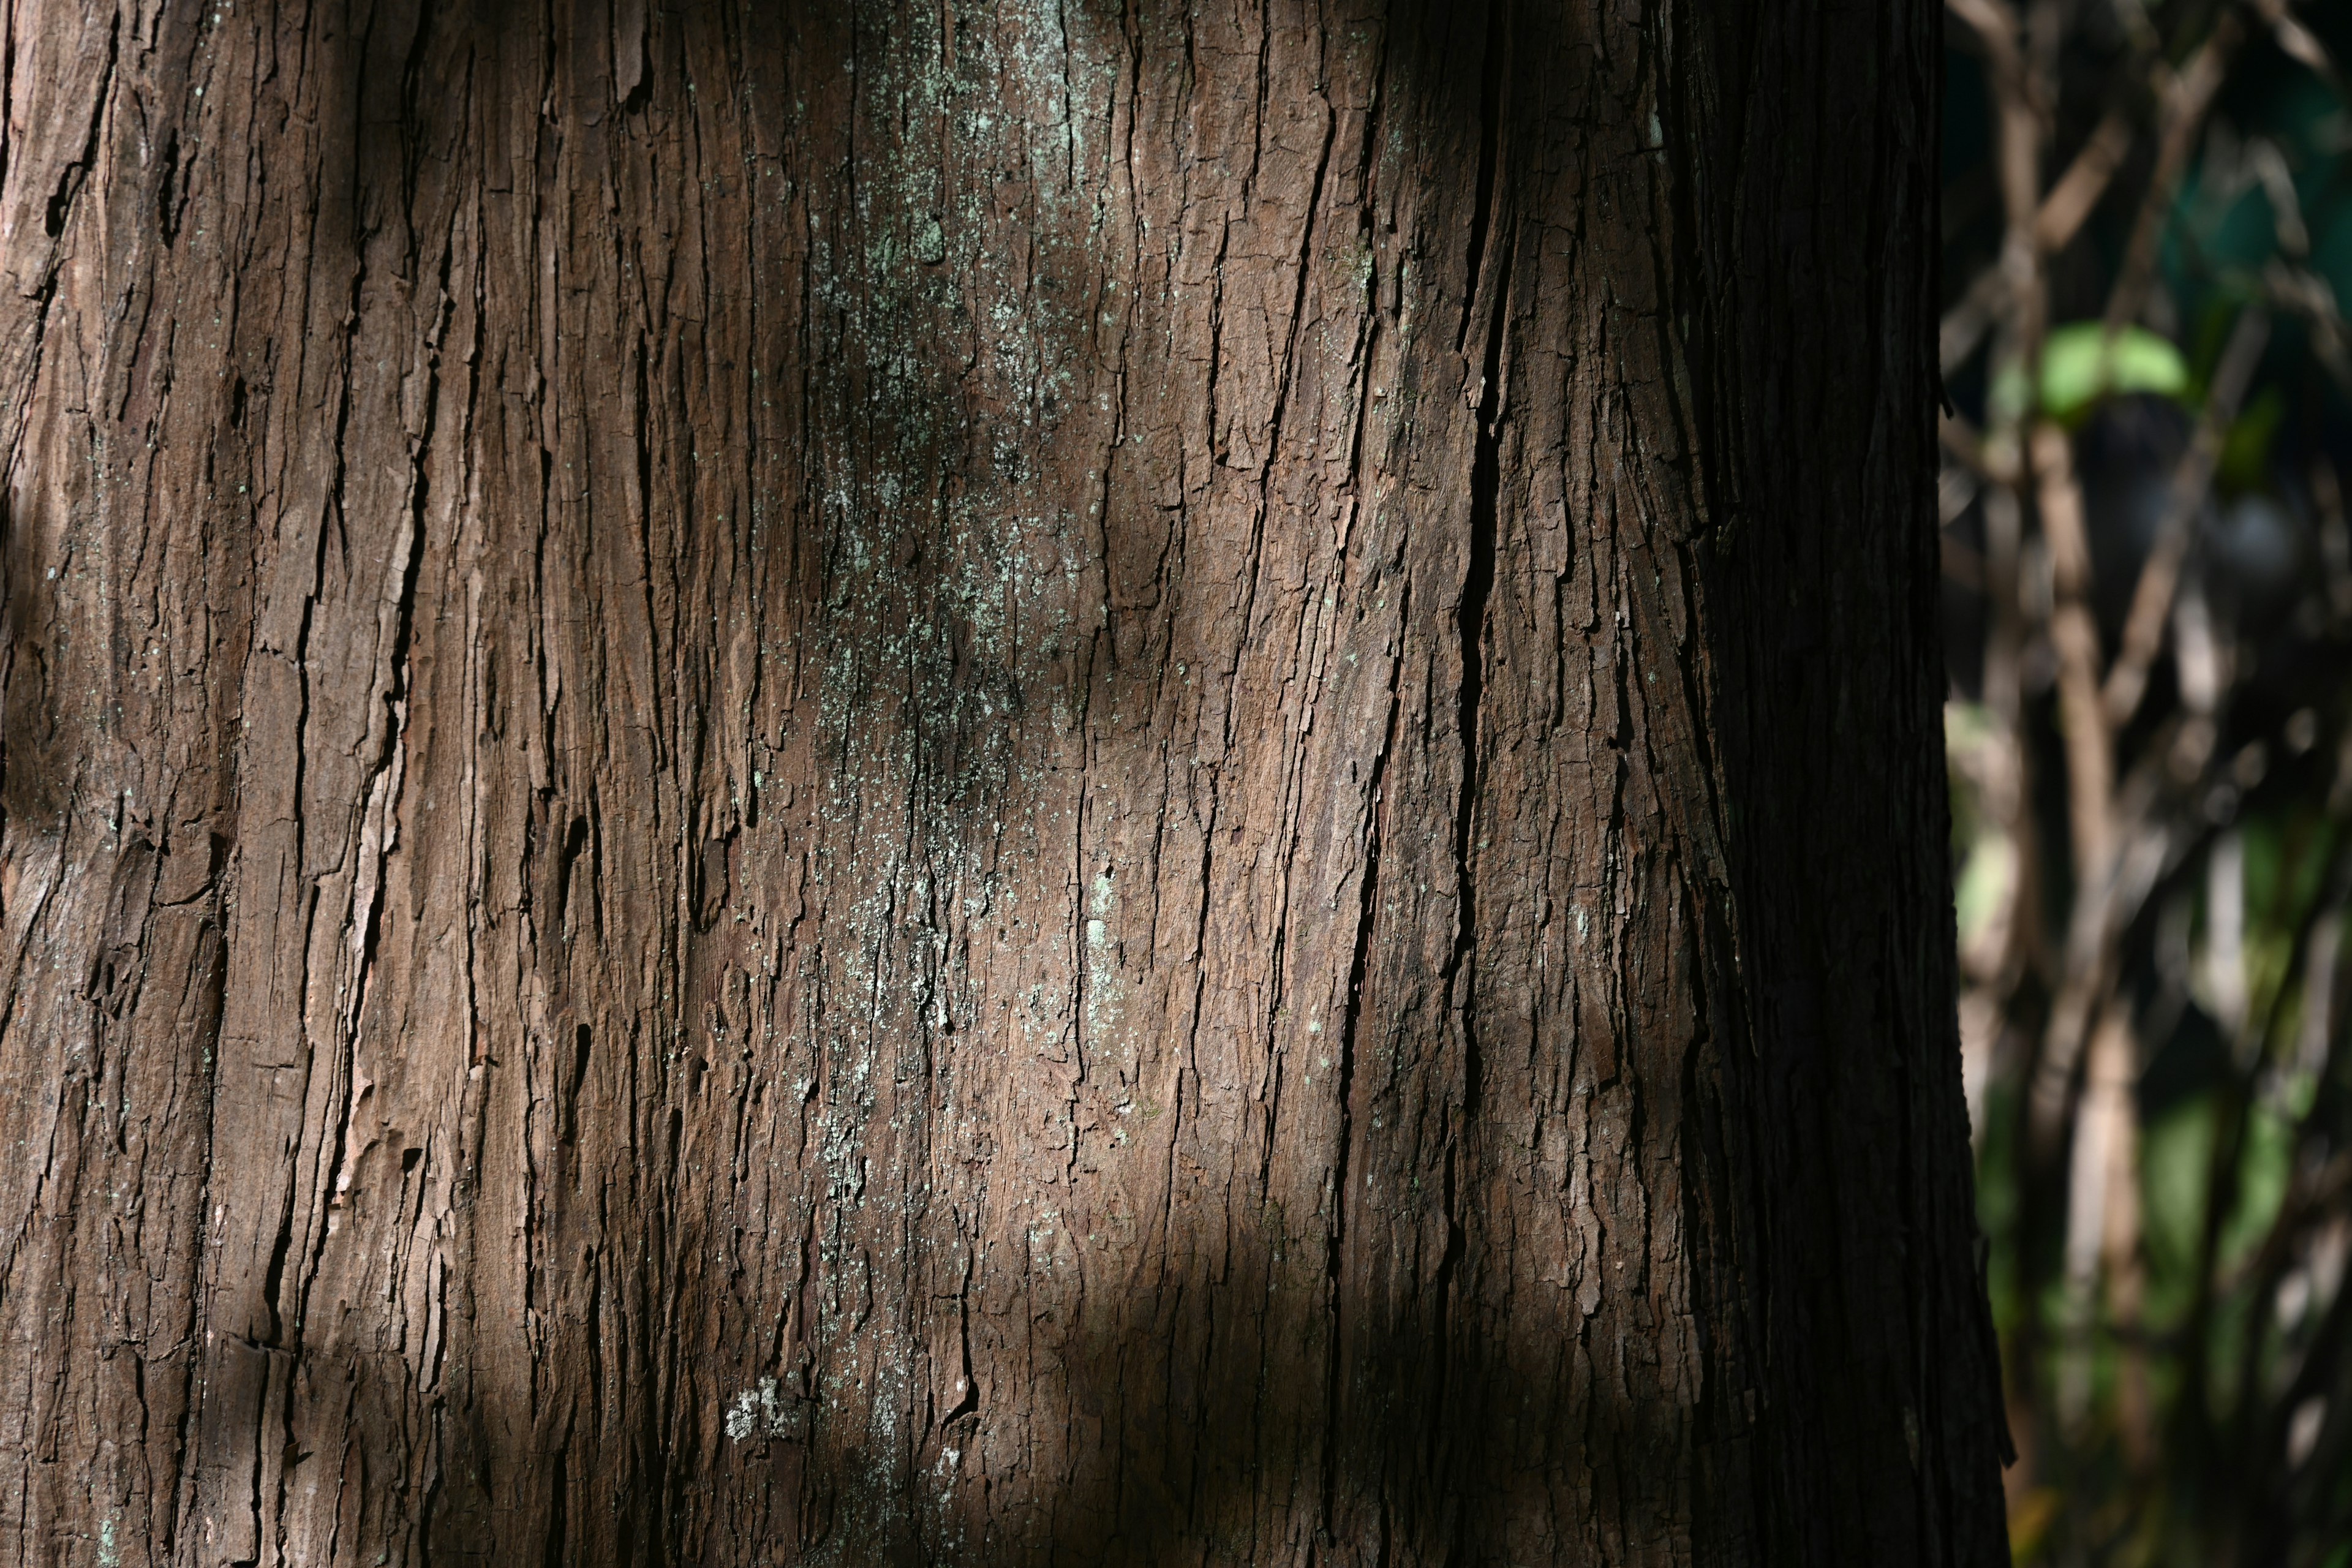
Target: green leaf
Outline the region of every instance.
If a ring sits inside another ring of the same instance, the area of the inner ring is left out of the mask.
[[[2170,342],[2145,329],[2128,326],[2109,340],[2102,322],[2092,321],[2066,324],[2049,332],[2042,350],[2041,400],[2043,412],[2061,420],[2072,419],[2104,396],[2139,393],[2179,398],[2189,389],[2189,378],[2186,360]]]

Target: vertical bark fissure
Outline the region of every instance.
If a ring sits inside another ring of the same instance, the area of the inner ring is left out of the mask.
[[[1495,195],[1501,158],[1503,77],[1507,51],[1505,45],[1509,0],[1488,0],[1486,15],[1485,43],[1480,69],[1479,154],[1465,271],[1464,296],[1454,347],[1456,353],[1466,352],[1494,216]]]
[[[1449,989],[1466,973],[1475,984],[1475,951],[1476,943],[1475,833],[1481,779],[1481,727],[1488,606],[1495,582],[1499,528],[1501,364],[1509,286],[1510,258],[1507,250],[1498,270],[1493,315],[1484,357],[1470,490],[1467,560],[1456,615],[1456,637],[1460,663],[1457,723],[1462,755],[1460,789],[1453,828],[1453,847],[1460,900],[1454,948],[1445,973]],[[1475,1108],[1475,1005],[1465,997],[1458,1000],[1469,1056],[1468,1110]]]
[[[1501,366],[1507,316],[1513,247],[1506,236],[1495,268],[1486,339],[1478,363],[1465,564],[1454,620],[1458,663],[1457,731],[1461,750],[1461,779],[1453,829],[1453,848],[1459,896],[1455,942],[1444,976],[1448,995],[1471,960],[1476,939],[1473,839],[1480,783],[1480,741],[1488,602],[1494,586],[1499,527]],[[1475,298],[1494,223],[1503,113],[1501,79],[1506,0],[1491,0],[1481,113],[1481,178],[1472,237],[1470,290]],[[1475,1110],[1475,1006],[1465,996],[1454,1004],[1461,1009],[1467,1059],[1465,1115]]]
[[[194,1447],[197,1394],[202,1386],[202,1359],[193,1352],[204,1314],[201,1292],[191,1289],[182,1306],[177,1347],[183,1353],[180,1361],[179,1415],[171,1435],[171,1463],[163,1472],[171,1479],[160,1489],[168,1495],[163,1542],[167,1560],[176,1552],[181,1527],[193,1504],[195,1479],[189,1458]],[[226,945],[223,915],[229,893],[216,859],[210,892],[215,920],[209,968],[200,972],[205,1002],[197,1036],[201,1060],[210,1081],[202,1085],[205,1128],[199,1146],[210,1146],[215,1119],[220,1034],[226,997]],[[207,1234],[216,1163],[207,1160],[199,1173],[194,1229],[198,1238]],[[142,1434],[149,1430],[142,1402]],[[141,1389],[144,1394],[143,1361]]]
[[[1455,725],[1461,762],[1450,841],[1455,884],[1454,933],[1438,985],[1461,1042],[1460,1100],[1444,1134],[1441,1204],[1447,1236],[1433,1280],[1436,1334],[1433,1403],[1441,1418],[1431,1426],[1427,1462],[1437,1464],[1451,1420],[1477,1420],[1476,1411],[1458,1417],[1448,1409],[1452,1394],[1454,1322],[1469,1243],[1464,1205],[1480,1100],[1481,1065],[1475,991],[1476,901],[1474,840],[1480,782],[1480,734],[1488,602],[1494,586],[1498,528],[1500,370],[1512,247],[1506,241],[1496,268],[1473,420],[1473,447],[1465,559],[1453,628],[1458,658]],[[1498,201],[1502,129],[1502,63],[1506,0],[1491,0],[1481,95],[1481,182],[1473,230],[1474,258],[1465,287],[1465,318],[1456,348],[1465,347],[1469,310],[1480,289]]]
[[[110,101],[118,68],[121,16],[118,11],[110,26],[107,58],[94,99],[81,152],[66,165],[43,213],[46,235],[54,244],[62,233],[78,195],[99,160],[107,107]]]
[[[1326,1399],[1323,1441],[1323,1527],[1327,1536],[1334,1531],[1345,1381],[1343,1334],[1346,1308],[1342,1286],[1353,1141],[1355,1137],[1354,1090],[1363,997],[1370,969],[1379,894],[1385,819],[1383,790],[1402,714],[1402,651],[1393,650],[1390,660],[1389,705],[1380,748],[1373,757],[1365,793],[1367,824],[1360,889],[1340,1031],[1336,1100],[1339,1113],[1332,1159],[1333,1196],[1325,1272],[1330,1325],[1324,1371]],[[1398,621],[1410,625],[1410,580],[1401,590]]]
[[[321,506],[298,630],[290,658],[298,691],[289,769],[293,818],[290,827],[300,928],[307,934],[319,902],[318,882],[307,875],[310,828],[306,795],[313,700],[310,647],[325,579],[330,531],[342,535],[348,550],[348,520],[345,513],[347,460],[366,274],[365,234],[355,232],[353,267],[338,369],[338,406],[327,494]],[[277,1349],[285,1343],[285,1326],[280,1300],[295,1226],[295,1205],[299,1197],[299,1165],[290,1162],[285,1169],[278,1226],[260,1288],[261,1304],[268,1316],[267,1346]],[[301,1091],[306,1100],[316,1053],[307,1021],[312,943],[302,938],[295,1027],[304,1047]],[[262,1468],[253,1466],[257,1531],[260,1527],[258,1490]]]

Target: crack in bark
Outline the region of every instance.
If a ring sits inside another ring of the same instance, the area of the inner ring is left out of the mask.
[[[1476,904],[1475,834],[1481,781],[1481,728],[1488,602],[1494,586],[1499,527],[1501,374],[1514,246],[1507,235],[1498,249],[1475,410],[1466,563],[1455,616],[1458,656],[1457,730],[1462,763],[1452,842],[1457,896],[1455,938],[1441,979],[1441,989],[1456,1017],[1464,1050],[1459,1125],[1449,1131],[1444,1143],[1442,1205],[1448,1238],[1435,1277],[1438,1356],[1436,1405],[1444,1410],[1447,1397],[1453,1301],[1466,1253],[1466,1230],[1460,1206],[1461,1163],[1467,1158],[1480,1105],[1482,1069],[1475,992]],[[1489,8],[1481,110],[1481,189],[1474,236],[1474,260],[1468,287],[1475,297],[1492,232],[1502,123],[1502,65],[1507,0],[1492,0]],[[1430,1461],[1437,1461],[1442,1422],[1432,1426]]]
[[[110,101],[119,59],[121,17],[118,12],[110,28],[107,59],[101,72],[81,152],[65,166],[43,212],[46,236],[53,241],[61,236],[73,205],[91,169],[98,164],[106,110]]]
[[[1340,1031],[1337,1101],[1340,1114],[1333,1168],[1333,1211],[1327,1249],[1326,1279],[1331,1324],[1325,1369],[1326,1390],[1323,1524],[1327,1535],[1333,1531],[1336,1512],[1337,1458],[1343,1387],[1341,1338],[1344,1299],[1341,1283],[1354,1132],[1353,1094],[1364,990],[1368,980],[1378,902],[1385,821],[1383,792],[1389,763],[1394,752],[1402,708],[1403,659],[1400,649],[1391,654],[1389,680],[1389,705],[1381,747],[1374,756],[1365,795],[1368,826],[1360,899]],[[1402,591],[1397,615],[1400,625],[1410,625],[1410,579]]]

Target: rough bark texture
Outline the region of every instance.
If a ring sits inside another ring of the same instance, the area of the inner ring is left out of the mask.
[[[9,0],[0,174],[0,462],[5,462],[5,815],[0,871],[0,1559],[12,1563],[1950,1563],[2004,1562],[1952,1007],[1928,489],[1937,9],[1926,0],[1728,5],[719,4]]]

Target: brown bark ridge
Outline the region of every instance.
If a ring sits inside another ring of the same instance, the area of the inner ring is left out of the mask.
[[[2005,1561],[1952,1007],[1930,519],[1936,8],[1925,0],[1684,5],[736,4],[16,0],[0,11],[0,461],[5,468],[5,812],[0,857],[0,1560],[9,1563],[1986,1563]]]

